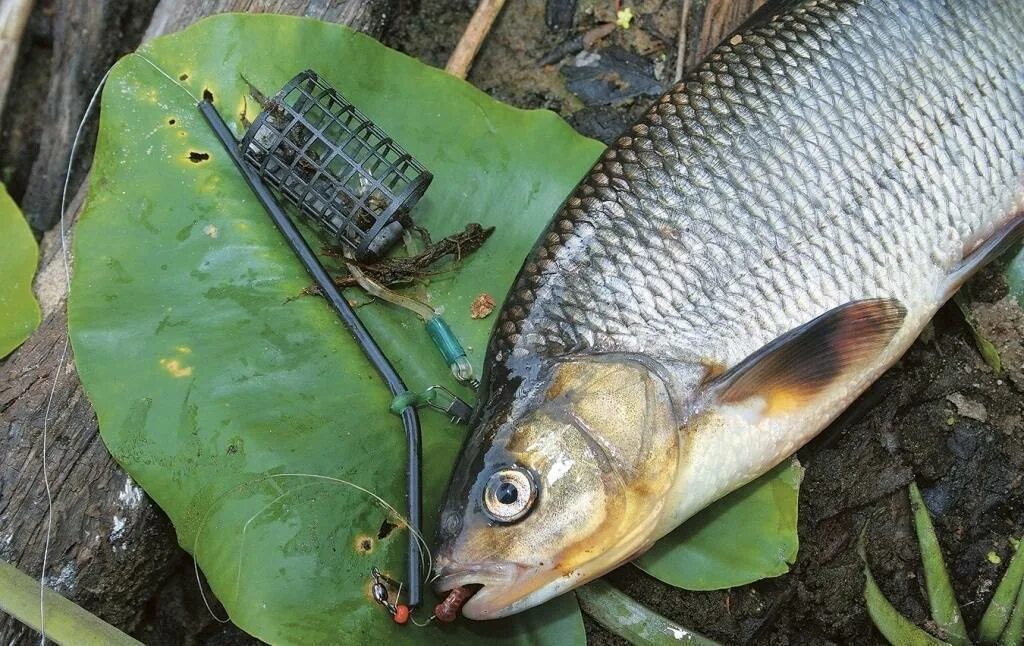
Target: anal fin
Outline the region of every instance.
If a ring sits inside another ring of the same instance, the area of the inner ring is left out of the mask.
[[[950,298],[973,274],[986,264],[1001,255],[1024,236],[1024,213],[1017,213],[993,234],[978,245],[959,262],[955,268],[951,271],[943,288],[943,300]]]
[[[890,298],[878,298],[850,302],[827,312],[807,323],[786,333],[761,348],[713,381],[712,387],[721,403],[737,403],[756,396],[761,397],[767,406],[766,413],[779,412],[804,404],[846,374],[868,364],[884,350],[901,327],[907,311],[900,301]]]

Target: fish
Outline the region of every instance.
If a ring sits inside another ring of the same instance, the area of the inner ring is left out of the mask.
[[[772,5],[731,36],[646,111],[601,157],[559,208],[526,259],[498,315],[487,349],[478,402],[438,517],[435,590],[476,591],[461,609],[468,619],[493,619],[517,613],[588,582],[633,559],[704,507],[770,470],[826,427],[907,350],[935,313],[972,274],[1020,238],[1024,223],[1024,4],[1016,0],[798,0]]]

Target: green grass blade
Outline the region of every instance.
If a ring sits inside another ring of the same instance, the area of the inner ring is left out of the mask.
[[[982,332],[977,317],[971,309],[969,300],[963,293],[958,291],[953,299],[974,337],[978,350],[987,364],[996,372],[1002,372],[1001,357],[997,348]]]
[[[1005,629],[1013,611],[1015,600],[1019,609],[1021,603],[1017,600],[1024,581],[1024,540],[1017,543],[1016,551],[987,608],[980,622],[978,632],[978,640],[983,644],[994,644]]]
[[[139,642],[48,588],[43,589],[43,602],[45,613],[45,637],[58,644],[73,644],[77,646],[103,646],[142,645]],[[7,613],[35,630],[40,631],[40,583],[8,563],[0,561],[0,610]]]
[[[1011,614],[1006,627],[999,641],[999,646],[1022,646],[1024,643],[1024,585],[1018,591],[1015,606]]]
[[[865,584],[864,595],[869,616],[876,627],[887,640],[895,646],[949,646],[949,644],[931,635],[918,627],[896,610],[884,595],[878,586],[869,568],[862,543],[857,549],[864,565]]]
[[[610,631],[636,645],[691,644],[698,646],[717,646],[716,642],[676,624],[646,607],[602,580],[597,580],[577,589],[576,596],[584,612]]]
[[[933,525],[916,483],[910,483],[909,494],[922,560],[929,604],[933,621],[943,632],[947,640],[954,646],[967,646],[971,643],[952,587]]]

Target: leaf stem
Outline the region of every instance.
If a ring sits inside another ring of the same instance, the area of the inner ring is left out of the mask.
[[[46,637],[59,644],[74,644],[82,646],[102,646],[141,645],[141,643],[52,590],[43,588],[42,598],[46,608]],[[0,560],[0,609],[37,631],[40,629],[40,583],[8,563]]]
[[[934,528],[916,483],[911,482],[908,490],[923,566],[928,600],[933,621],[942,631],[948,642],[956,646],[967,646],[971,643],[953,590]]]
[[[1015,553],[988,606],[985,611],[978,628],[978,639],[981,644],[994,644],[1003,632],[1014,608],[1015,600],[1019,607],[1018,595],[1024,581],[1024,539],[1017,544]]]
[[[682,627],[648,608],[615,588],[604,580],[596,580],[576,590],[576,595],[583,611],[608,630],[635,645],[692,644],[698,646],[717,646],[717,643],[697,633]]]
[[[1021,646],[1024,642],[1024,586],[1022,586],[1017,595],[1016,602],[1005,629],[999,641],[1000,646]]]
[[[897,644],[901,646],[948,646],[947,642],[938,639],[918,627],[897,611],[886,598],[875,581],[865,558],[864,563],[865,588],[864,593],[868,612],[874,624],[886,639],[892,644]]]

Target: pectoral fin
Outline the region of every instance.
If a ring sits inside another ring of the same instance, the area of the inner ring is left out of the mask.
[[[737,403],[753,397],[761,397],[767,405],[767,411],[780,412],[805,403],[845,375],[867,365],[885,349],[903,323],[907,311],[897,299],[880,298],[851,302],[838,307],[772,341],[717,378],[713,384],[718,400],[724,403]]]
[[[1024,213],[1018,213],[1010,219],[994,233],[986,239],[979,241],[972,245],[969,251],[956,267],[951,271],[943,288],[943,300],[950,298],[963,284],[972,275],[983,266],[1001,255],[1024,236]]]

